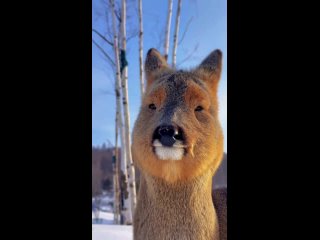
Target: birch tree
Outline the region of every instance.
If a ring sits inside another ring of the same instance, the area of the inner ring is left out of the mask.
[[[113,155],[113,180],[114,198],[114,202],[113,206],[114,214],[114,224],[119,224],[120,222],[120,199],[119,172],[119,164],[118,155],[119,157],[118,150],[118,116],[116,112],[115,127],[115,145]]]
[[[110,0],[111,6],[112,19],[113,33],[113,45],[115,57],[116,71],[116,81],[117,103],[117,107],[119,111],[119,125],[122,126],[122,119],[120,97],[121,82],[119,54],[118,39],[116,24],[115,7],[114,0]],[[127,178],[127,165],[126,167],[127,160],[127,156],[126,137],[126,132],[124,127],[120,127],[121,131],[121,142],[122,148],[126,148],[126,154],[123,154],[121,164],[121,181],[122,185],[125,185],[126,190],[128,185]],[[124,204],[122,211],[123,223],[126,224],[132,224],[131,202],[129,199],[129,193],[123,192],[124,198],[123,200]]]
[[[140,66],[139,70],[140,78],[140,85],[141,97],[143,96],[145,87],[144,80],[144,73],[143,66],[144,68],[143,57],[143,23],[142,4],[142,0],[138,0],[139,18],[139,66]]]
[[[114,54],[114,59],[111,58],[101,45],[97,44],[93,39],[93,42],[102,52],[104,56],[112,66],[113,73],[115,76],[115,87],[117,119],[117,129],[119,132],[121,143],[121,157],[120,166],[121,170],[120,177],[121,194],[122,198],[121,213],[121,223],[128,224],[132,224],[132,212],[136,202],[135,173],[132,162],[130,147],[130,119],[128,101],[128,91],[127,82],[128,76],[127,67],[124,71],[122,68],[122,60],[120,60],[120,55],[125,58],[126,44],[130,39],[138,35],[137,29],[133,29],[131,24],[129,27],[129,36],[127,36],[126,29],[127,20],[130,16],[127,17],[126,10],[127,4],[120,1],[116,2],[112,0],[105,2],[106,11],[102,11],[106,14],[105,17],[106,29],[103,31],[107,34],[102,34],[94,28],[93,31],[99,38],[112,47]],[[128,180],[130,175],[130,189]],[[116,196],[114,205],[116,205]],[[125,89],[121,89],[123,85]],[[122,49],[119,48],[123,45]],[[122,23],[122,18],[124,22]]]
[[[172,67],[175,68],[176,66],[176,57],[177,53],[178,39],[179,28],[180,24],[180,20],[181,10],[182,0],[178,0],[178,4],[176,18],[175,25],[175,29],[173,42],[173,46],[172,63]]]
[[[120,179],[121,193],[123,204],[121,207],[121,214],[122,224],[131,224],[132,222],[132,216],[131,201],[129,197],[128,173],[127,170],[127,159],[125,137],[125,130],[123,122],[122,110],[120,90],[121,88],[121,79],[117,81],[117,109],[119,110],[118,114],[119,128],[121,136],[121,150],[120,171]]]
[[[120,121],[119,120],[120,116],[120,112],[119,105],[121,106],[120,101],[120,89],[117,88],[119,84],[115,84],[116,105],[115,127],[115,140],[114,161],[114,174],[113,172],[114,180],[114,222],[115,224],[119,224],[121,219],[120,214],[120,195],[121,193],[119,179],[120,181],[119,170],[119,157],[118,144],[118,140],[119,130],[121,131]]]
[[[116,101],[116,106],[115,129],[115,148],[113,156],[114,157],[113,166],[113,176],[114,198],[114,223],[119,224],[121,219],[126,219],[128,214],[125,209],[122,212],[122,206],[120,206],[120,200],[121,192],[119,180],[120,179],[119,172],[119,164],[120,158],[119,160],[118,141],[118,135],[119,131],[123,133],[122,115],[120,115],[121,107],[121,101],[120,90],[118,84],[116,84],[117,80],[116,78],[114,86]],[[109,55],[96,41],[92,40],[93,43],[101,52],[110,65],[112,70],[115,71],[115,63]],[[114,44],[112,43],[104,37],[97,31],[92,30],[107,43],[111,46]],[[125,155],[124,148],[120,148],[121,152],[121,162],[125,162]],[[120,134],[121,143],[122,142],[125,134]],[[126,170],[126,165],[122,168]],[[121,210],[121,216],[119,215]]]
[[[126,0],[122,0],[121,15],[121,38],[122,36],[121,62],[122,66],[121,67],[122,89],[122,99],[124,116],[125,142],[126,155],[128,172],[129,173],[128,177],[129,181],[129,192],[131,203],[131,207],[133,213],[136,203],[136,190],[135,175],[135,171],[132,158],[131,150],[130,127],[130,114],[129,109],[128,86],[128,69],[126,59],[126,40],[127,42],[126,35]]]
[[[167,61],[168,59],[169,50],[170,34],[171,22],[172,12],[173,2],[172,0],[168,0],[168,9],[167,18],[165,34],[164,51],[164,56]]]

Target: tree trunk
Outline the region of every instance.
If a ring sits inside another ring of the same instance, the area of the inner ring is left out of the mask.
[[[133,214],[135,208],[136,202],[136,192],[135,175],[135,171],[132,159],[131,151],[130,130],[130,115],[129,110],[128,87],[128,66],[124,65],[124,61],[122,61],[123,66],[122,67],[122,87],[123,107],[124,115],[125,137],[126,154],[128,173],[129,173],[128,177],[129,181],[129,193],[131,201],[131,205],[132,213]],[[126,0],[122,0],[121,22],[122,42],[123,60],[127,59],[126,58],[126,4]]]
[[[114,224],[119,224],[120,222],[120,198],[119,179],[119,166],[118,137],[118,129],[119,131],[118,125],[118,121],[119,111],[117,107],[116,108],[115,128],[115,144],[113,157],[113,172],[114,200]],[[115,88],[116,93],[117,95],[117,91]]]
[[[120,94],[121,83],[120,68],[119,54],[118,41],[115,13],[114,14],[115,7],[114,0],[110,0],[111,5],[112,19],[113,30],[114,38],[114,48],[116,68],[116,91],[117,103],[117,107],[119,111],[119,125],[121,133],[121,146],[124,151],[125,148],[125,134],[122,120],[122,116]],[[127,224],[132,224],[132,219],[131,206],[127,193],[126,195],[128,185],[127,176],[126,158],[126,154],[121,154],[121,182],[122,190],[122,195],[124,196],[123,200],[122,215],[122,223]]]
[[[139,0],[139,31],[139,61],[140,67],[139,71],[140,75],[140,81],[141,97],[143,96],[144,92],[144,87],[145,89],[144,82],[144,78],[143,71],[144,73],[143,67],[144,63],[143,62],[143,22],[142,5],[142,0]]]
[[[176,66],[176,56],[177,52],[178,38],[179,28],[180,22],[180,18],[181,10],[182,0],[178,0],[178,5],[176,18],[175,27],[174,39],[173,50],[172,67],[175,68]]]
[[[122,209],[122,219],[121,223],[124,224],[132,224],[132,220],[133,216],[132,215],[131,202],[129,194],[128,174],[127,165],[126,149],[125,134],[125,128],[123,122],[122,111],[120,95],[119,96],[119,100],[117,104],[119,104],[120,111],[119,112],[119,126],[121,133],[121,153],[120,172],[120,176],[121,198],[123,202]],[[119,81],[119,85],[120,87],[120,83]],[[120,90],[119,88],[119,92],[120,94]]]
[[[164,49],[164,56],[167,61],[168,59],[169,50],[170,34],[171,21],[172,13],[173,2],[172,0],[168,0],[168,12],[166,26],[165,36]]]

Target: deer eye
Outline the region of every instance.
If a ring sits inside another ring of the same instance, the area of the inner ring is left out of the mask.
[[[201,106],[197,106],[195,109],[195,111],[202,111],[203,109],[203,107]]]
[[[149,109],[154,110],[156,110],[156,108],[155,104],[150,104],[149,107]]]

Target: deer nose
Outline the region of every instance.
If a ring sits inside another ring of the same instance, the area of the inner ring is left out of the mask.
[[[178,128],[171,125],[168,125],[164,126],[160,126],[158,129],[158,133],[160,137],[159,139],[161,143],[165,146],[171,147],[176,141],[176,136],[180,135],[179,134],[179,132]]]
[[[173,136],[178,135],[178,129],[171,125],[167,126],[160,126],[158,130],[159,135],[163,137],[175,137]]]

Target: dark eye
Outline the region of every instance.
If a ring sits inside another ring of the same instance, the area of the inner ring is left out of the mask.
[[[155,110],[156,108],[155,104],[150,104],[149,107],[149,109]]]
[[[203,107],[201,106],[197,106],[195,109],[195,111],[202,111],[203,109]]]

